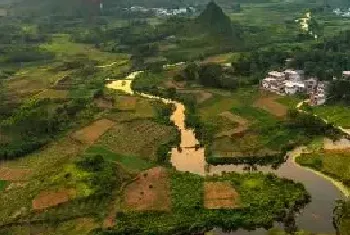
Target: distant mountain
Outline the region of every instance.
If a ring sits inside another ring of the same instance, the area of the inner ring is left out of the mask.
[[[200,14],[196,20],[196,21],[203,29],[207,30],[212,33],[224,36],[232,36],[233,32],[231,21],[230,19],[223,11],[215,2],[209,2],[205,10]]]

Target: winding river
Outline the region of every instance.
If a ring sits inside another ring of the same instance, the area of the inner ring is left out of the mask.
[[[342,199],[347,192],[345,187],[343,188],[338,184],[322,174],[301,166],[295,163],[295,158],[301,154],[304,148],[300,147],[288,153],[289,158],[282,166],[275,170],[265,166],[259,167],[257,170],[265,173],[270,172],[276,174],[277,176],[287,178],[302,183],[310,194],[312,201],[297,215],[296,220],[299,229],[317,233],[323,233],[334,234],[333,222],[333,211],[336,199]],[[244,166],[228,165],[222,165],[216,166],[208,165],[205,159],[204,148],[194,148],[199,142],[195,137],[193,130],[185,129],[185,106],[178,102],[158,97],[143,93],[138,93],[140,96],[153,99],[159,99],[166,103],[171,103],[175,105],[175,110],[172,115],[171,119],[181,132],[181,141],[180,148],[173,148],[171,154],[171,163],[178,171],[187,171],[196,174],[203,175],[209,175],[220,174],[233,171],[242,173],[247,171],[243,170]],[[137,71],[132,73],[123,80],[115,80],[106,86],[111,89],[121,90],[129,94],[135,94],[131,87],[132,82],[138,74],[142,73],[142,71]],[[267,234],[265,229],[259,229],[254,231],[244,231],[242,230],[230,233],[225,233],[219,230],[212,231],[216,234],[229,234],[242,235],[246,234],[263,235]]]

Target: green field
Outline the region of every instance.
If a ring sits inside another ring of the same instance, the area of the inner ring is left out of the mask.
[[[268,226],[274,218],[279,218],[282,207],[291,208],[294,201],[301,205],[307,196],[300,186],[286,180],[278,179],[272,176],[267,176],[256,174],[246,174],[242,175],[234,174],[230,174],[220,177],[214,177],[204,178],[186,173],[171,172],[171,192],[173,208],[171,212],[126,212],[118,213],[118,221],[113,229],[113,232],[122,234],[131,230],[140,234],[168,234],[176,232],[181,233],[195,233],[202,230],[211,229],[218,226],[228,228],[237,228],[241,226],[246,226],[252,229],[259,224]],[[232,186],[239,194],[240,199],[243,204],[236,209],[232,210],[209,210],[204,208],[203,203],[203,197],[204,193],[203,186],[203,182],[225,182]],[[284,187],[280,187],[283,183]]]
[[[304,154],[297,158],[297,162],[302,165],[309,167],[322,172],[333,177],[338,180],[339,180],[349,187],[350,187],[350,154],[347,152],[322,152],[318,151],[310,154]]]
[[[89,148],[88,148],[85,153],[87,155],[100,155],[104,157],[107,161],[115,162],[119,164],[127,170],[134,171],[138,171],[145,170],[150,168],[154,165],[137,157],[119,155],[103,147],[98,146],[94,146]]]
[[[317,115],[331,123],[333,123],[336,125],[341,126],[346,129],[350,128],[350,107],[344,106],[340,105],[342,106],[322,106],[316,107],[312,109],[312,112]]]
[[[5,181],[0,180],[0,193],[2,191],[7,187],[8,183],[9,182]]]

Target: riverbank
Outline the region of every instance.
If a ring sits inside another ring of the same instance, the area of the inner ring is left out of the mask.
[[[305,147],[300,147],[300,148],[296,150],[291,152],[289,156],[291,157],[291,161],[297,166],[313,173],[321,177],[330,182],[341,192],[342,192],[346,199],[350,197],[350,189],[344,185],[344,184],[329,176],[321,172],[306,166],[299,165],[296,159],[301,156],[302,153],[306,153],[304,150],[307,148]]]

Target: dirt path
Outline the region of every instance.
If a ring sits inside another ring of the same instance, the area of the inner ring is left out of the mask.
[[[246,131],[249,127],[249,121],[239,116],[235,115],[228,111],[221,113],[220,115],[229,119],[230,121],[238,123],[240,125],[236,128],[231,130],[227,130],[223,131],[222,132],[215,135],[215,138],[221,138],[226,136],[230,137],[233,135],[241,133]]]

